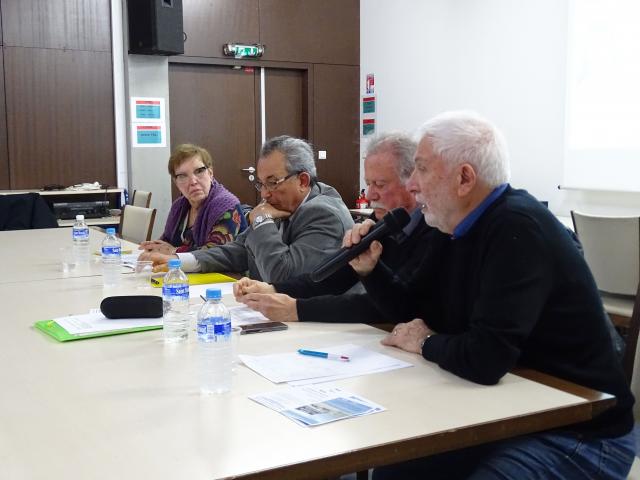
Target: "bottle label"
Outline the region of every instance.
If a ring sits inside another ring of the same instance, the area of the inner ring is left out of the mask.
[[[189,297],[189,288],[188,284],[170,284],[168,285],[164,284],[162,290],[164,298],[172,301],[175,300],[184,300],[188,301]]]
[[[72,232],[73,238],[74,239],[87,239],[89,236],[89,229],[87,228],[73,228],[73,234]]]
[[[224,323],[218,323],[214,325],[214,332],[217,338],[218,337],[226,337],[224,338],[230,337],[231,331],[231,324],[230,320],[229,320]]]
[[[119,246],[102,246],[102,255],[105,256],[120,256],[121,254],[121,247]]]
[[[197,332],[199,340],[209,342],[216,342],[229,341],[231,333],[231,323],[227,318],[225,324],[223,319],[219,317],[209,317],[198,320]]]

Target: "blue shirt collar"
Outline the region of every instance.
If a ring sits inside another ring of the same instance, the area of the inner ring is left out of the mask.
[[[424,217],[420,207],[416,207],[410,214],[410,221],[402,230],[406,236],[410,236],[411,234],[420,223]]]
[[[460,222],[455,228],[452,237],[452,239],[460,238],[467,234],[468,232],[480,217],[502,194],[508,188],[508,183],[504,183],[495,188],[483,201]]]

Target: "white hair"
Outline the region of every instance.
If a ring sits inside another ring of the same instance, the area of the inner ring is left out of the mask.
[[[392,154],[395,160],[395,168],[402,184],[406,184],[414,168],[414,160],[417,144],[411,137],[403,133],[397,132],[375,134],[367,143],[364,152],[364,157],[388,151]]]
[[[508,148],[502,133],[491,123],[474,112],[468,111],[453,111],[441,113],[428,121],[418,130],[418,138],[420,142],[427,137],[435,154],[441,157],[450,168],[465,163],[470,164],[474,169],[479,180],[492,187],[508,182],[510,177]]]

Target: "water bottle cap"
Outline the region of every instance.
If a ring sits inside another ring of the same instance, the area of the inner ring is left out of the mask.
[[[107,236],[108,235],[115,235],[116,231],[116,229],[112,227],[110,227],[106,229]]]
[[[210,288],[206,290],[206,298],[209,299],[215,299],[217,300],[221,299],[222,295],[221,294],[221,290],[216,288]]]
[[[83,214],[79,214],[77,215],[76,216],[76,220],[82,220],[82,222],[85,218]]]
[[[169,268],[173,268],[180,267],[181,265],[181,261],[182,260],[173,258],[168,261],[168,266]]]

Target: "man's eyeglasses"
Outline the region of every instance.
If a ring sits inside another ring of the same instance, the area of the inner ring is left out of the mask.
[[[187,183],[193,174],[197,179],[201,179],[205,178],[207,173],[208,167],[203,166],[194,170],[192,174],[181,173],[174,175],[175,182],[179,184],[183,184]]]
[[[254,182],[254,186],[258,192],[261,192],[264,187],[269,193],[277,189],[279,185],[288,179],[303,172],[295,172],[279,179],[268,180],[263,183],[259,181]]]

